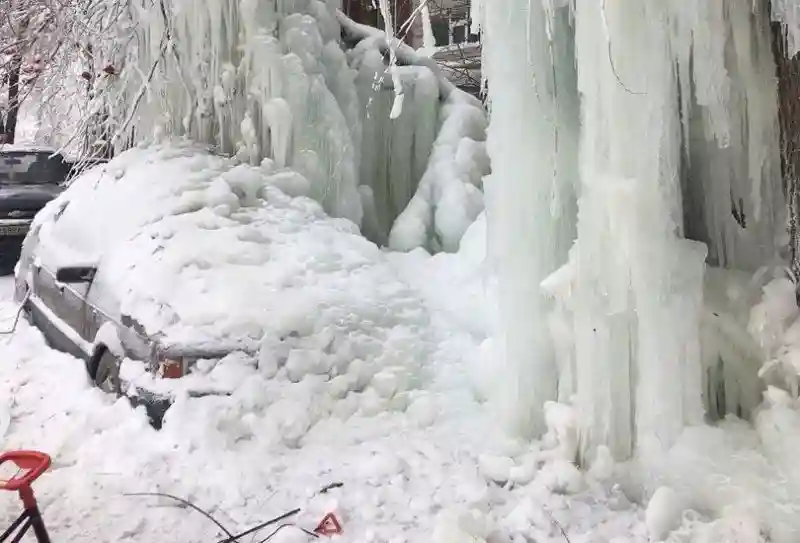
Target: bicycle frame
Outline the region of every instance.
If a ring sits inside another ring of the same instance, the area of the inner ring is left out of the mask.
[[[37,505],[31,509],[25,509],[21,515],[16,519],[0,537],[0,543],[5,542],[19,528],[14,538],[10,540],[10,543],[19,543],[23,537],[32,526],[34,534],[38,543],[50,543],[49,535],[47,531]]]

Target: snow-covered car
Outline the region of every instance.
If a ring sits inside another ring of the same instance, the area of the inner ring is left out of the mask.
[[[61,191],[61,184],[68,175],[69,169],[61,155],[52,149],[0,145],[0,274],[10,273],[18,259],[22,242],[36,213],[41,209]]]
[[[16,275],[15,296],[52,345],[85,361],[90,379],[107,392],[141,398],[156,425],[171,399],[168,388],[196,384],[180,390],[191,395],[226,394],[224,387],[214,388],[197,376],[232,355],[256,361],[261,372],[275,373],[285,364],[295,383],[307,372],[337,376],[356,358],[366,362],[390,355],[411,360],[422,358],[419,354],[401,355],[410,346],[408,329],[420,320],[401,295],[404,285],[394,278],[379,248],[362,237],[353,222],[329,217],[316,201],[302,195],[310,185],[300,173],[268,165],[250,166],[186,142],[132,149],[76,178],[67,189],[38,214],[24,243]],[[387,307],[386,298],[401,300],[403,310]],[[132,384],[136,367],[144,377]]]

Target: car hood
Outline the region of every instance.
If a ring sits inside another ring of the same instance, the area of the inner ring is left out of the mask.
[[[35,212],[39,211],[45,204],[57,196],[62,190],[61,186],[53,185],[4,185],[0,182],[0,213],[7,214],[14,211]]]

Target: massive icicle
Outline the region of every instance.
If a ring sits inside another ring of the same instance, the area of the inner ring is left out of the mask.
[[[485,61],[493,112],[489,146],[494,172],[486,187],[491,252],[497,267],[502,328],[501,354],[511,368],[500,396],[512,399],[512,412],[528,431],[541,428],[540,404],[556,395],[568,402],[573,395],[581,417],[583,458],[598,444],[609,444],[617,457],[628,457],[636,448],[669,448],[685,425],[702,422],[704,386],[738,387],[743,405],[713,406],[734,413],[753,407],[750,383],[704,383],[704,375],[725,379],[740,372],[704,373],[722,354],[700,347],[706,248],[686,236],[708,244],[711,264],[752,270],[775,255],[782,197],[780,192],[774,66],[770,53],[768,21],[746,0],[687,2],[680,0],[502,1],[478,11],[485,34]],[[576,155],[568,149],[579,141],[578,219],[559,209],[578,181],[555,158]],[[563,251],[576,227],[578,237],[567,264],[548,278],[566,260]],[[568,96],[580,91],[580,135],[572,116],[579,110]],[[575,44],[576,85],[570,45]],[[548,327],[553,337],[539,333]]]
[[[558,376],[547,331],[543,324],[550,307],[539,293],[539,283],[564,262],[574,234],[574,193],[571,187],[576,180],[574,144],[577,126],[577,109],[570,31],[565,11],[561,10],[548,19],[541,2],[525,0],[494,0],[483,14],[485,74],[491,85],[491,121],[487,145],[493,161],[493,172],[485,182],[489,228],[489,247],[499,278],[499,300],[503,334],[500,343],[507,366],[497,370],[505,373],[504,388],[498,392],[505,421],[518,431],[538,433],[544,428],[542,405],[545,400],[555,398]],[[558,40],[549,41],[550,34],[559,36]]]
[[[576,51],[582,107],[581,162],[581,192],[575,265],[577,270],[574,315],[577,369],[577,406],[582,418],[584,454],[594,444],[607,443],[618,458],[628,456],[634,443],[658,442],[670,446],[685,424],[702,421],[699,330],[705,250],[676,237],[681,218],[679,195],[680,137],[677,85],[670,50],[670,13],[664,0],[636,0],[605,5],[589,2],[576,5]]]

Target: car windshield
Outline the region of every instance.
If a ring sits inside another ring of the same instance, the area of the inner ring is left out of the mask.
[[[65,180],[67,173],[67,168],[62,158],[57,155],[51,158],[52,153],[45,151],[27,152],[8,152],[0,151],[0,185],[56,185]]]

